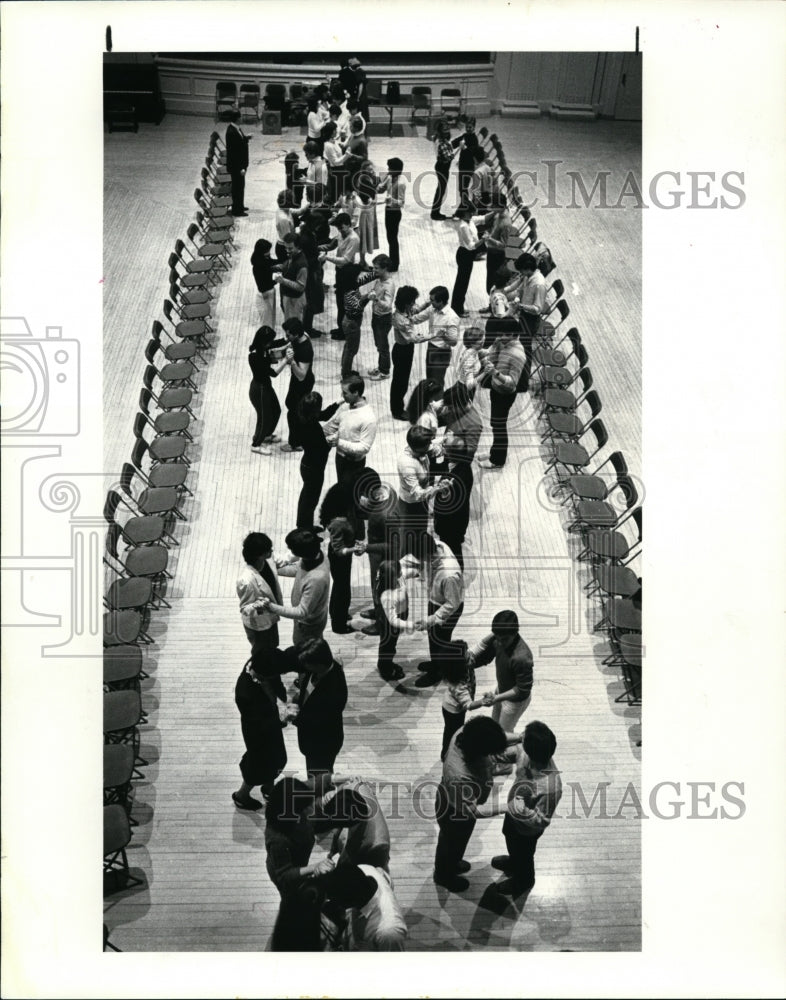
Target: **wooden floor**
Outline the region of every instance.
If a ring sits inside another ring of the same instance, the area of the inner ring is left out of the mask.
[[[398,814],[390,820],[395,888],[407,918],[411,950],[639,950],[641,945],[641,828],[629,808],[616,818],[585,818],[568,785],[578,782],[588,801],[600,782],[608,782],[608,813],[613,817],[628,784],[640,782],[640,710],[614,703],[623,688],[617,672],[601,665],[608,648],[590,633],[599,609],[585,598],[563,516],[548,503],[542,482],[544,466],[531,400],[520,396],[511,416],[512,455],[503,473],[478,473],[466,554],[468,595],[457,636],[470,640],[484,633],[495,611],[514,606],[535,657],[535,687],[526,719],[542,719],[555,730],[566,793],[558,816],[538,846],[536,886],[525,905],[494,912],[483,895],[495,876],[489,858],[504,849],[500,817],[478,824],[468,850],[471,888],[460,896],[438,891],[430,878],[437,827],[429,817],[440,769],[441,691],[412,686],[415,664],[426,655],[425,636],[403,638],[398,649],[408,677],[397,689],[382,683],[375,672],[376,640],[360,635],[326,636],[344,661],[350,692],[345,718],[346,738],[336,769],[398,784]],[[283,154],[303,144],[298,129],[279,137],[254,132],[246,193],[251,215],[236,223],[237,254],[215,301],[216,349],[198,378],[197,414],[185,525],[178,527],[172,609],[155,615],[142,695],[150,720],[142,731],[142,753],[150,762],[136,788],[130,865],[144,876],[145,886],[106,898],[104,918],[116,943],[126,951],[254,951],[266,948],[279,898],[266,876],[262,817],[237,811],[230,800],[243,747],[232,691],[248,650],[234,595],[242,538],[250,530],[266,530],[281,553],[300,487],[297,456],[251,454],[252,411],[248,399],[247,348],[257,324],[249,257],[256,238],[272,238],[275,196],[283,183]],[[168,116],[160,126],[105,136],[105,461],[112,472],[128,459],[144,361],[143,348],[167,290],[167,256],[194,216],[194,194],[213,124],[205,119]],[[587,345],[613,448],[622,448],[635,475],[641,472],[641,227],[639,211],[534,207],[540,231],[558,263],[572,317]],[[563,161],[558,170],[581,170],[590,189],[594,170],[609,170],[609,191],[619,189],[628,170],[641,171],[638,125],[492,120],[512,169],[538,170],[540,201],[547,199],[545,159]],[[434,284],[453,285],[456,236],[453,223],[434,223],[411,199],[402,221],[400,282],[414,284],[425,295]],[[370,463],[392,481],[405,430],[387,416],[388,383],[368,383],[368,397],[381,419]],[[396,154],[414,176],[433,167],[431,145],[423,138],[373,138],[369,153],[379,167]],[[338,397],[338,345],[324,338],[316,342],[315,375],[326,403]],[[367,562],[354,560],[354,611],[368,601]],[[466,306],[472,311],[484,305],[483,267],[474,273]],[[375,365],[370,331],[365,328],[358,366],[363,373]],[[285,731],[291,772],[304,768],[291,727]],[[318,326],[329,330],[335,318],[332,291]],[[481,691],[492,685],[493,667],[478,672]],[[434,180],[423,181],[422,199],[429,201]],[[382,806],[392,807],[394,790],[381,793]]]

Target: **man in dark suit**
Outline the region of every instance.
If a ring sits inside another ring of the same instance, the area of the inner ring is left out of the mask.
[[[238,123],[240,115],[238,111],[234,111],[230,122],[227,127],[225,139],[227,154],[226,166],[231,178],[232,200],[232,206],[231,213],[235,216],[246,216],[248,211],[244,204],[245,176],[249,161],[248,144],[251,137],[244,134]]]
[[[308,639],[298,646],[296,651],[302,671],[297,706],[289,710],[298,730],[298,746],[305,758],[308,774],[315,779],[315,785],[319,787],[323,775],[332,775],[335,760],[344,742],[343,713],[348,695],[345,677],[341,663],[335,659],[327,642],[323,639]]]

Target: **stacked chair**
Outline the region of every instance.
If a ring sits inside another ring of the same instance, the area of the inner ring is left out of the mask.
[[[565,323],[571,313],[562,279],[550,276],[556,265],[538,235],[537,225],[515,182],[498,136],[482,126],[477,133],[501,192],[506,196],[516,231],[508,240],[505,257],[511,265],[523,252],[533,253],[549,283],[539,329],[533,341],[531,390],[540,403],[538,417],[546,464],[546,475],[552,478],[552,495],[561,501],[568,515],[566,527],[569,537],[580,539],[575,559],[590,571],[585,591],[589,599],[598,603],[600,616],[593,629],[607,636],[611,651],[603,663],[620,669],[624,690],[614,701],[640,706],[642,695],[642,578],[632,566],[642,556],[642,509],[638,492],[621,451],[614,451],[602,457],[610,436],[601,415],[601,396],[589,366],[589,352],[577,328]]]
[[[141,358],[138,412],[130,417],[130,461],[123,464],[115,484],[107,492],[103,515],[106,521],[104,613],[104,892],[109,894],[144,884],[130,869],[127,852],[133,838],[134,783],[143,777],[142,728],[147,722],[143,681],[147,678],[145,650],[156,644],[155,614],[172,606],[167,592],[173,578],[173,554],[177,551],[180,526],[187,520],[187,507],[195,492],[189,484],[200,430],[194,406],[218,330],[213,316],[215,300],[235,246],[232,236],[233,219],[227,212],[225,148],[217,132],[211,135],[196,194],[196,216],[169,256],[163,276],[168,292],[160,316],[152,320],[151,335]]]

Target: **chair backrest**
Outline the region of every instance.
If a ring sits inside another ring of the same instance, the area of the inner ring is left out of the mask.
[[[160,344],[160,339],[164,331],[163,325],[158,320],[154,320],[151,329],[151,343],[155,342],[157,346]]]
[[[579,370],[584,369],[588,360],[588,353],[586,348],[583,343],[580,343],[576,351],[576,355],[578,363]]]
[[[182,254],[186,249],[184,241],[181,239],[176,240],[174,250],[178,257],[182,260]]]
[[[573,380],[581,382],[582,388],[582,398],[584,397],[591,387],[593,383],[593,378],[591,370],[587,367],[582,367],[577,371],[576,378]]]
[[[173,323],[172,315],[173,307],[172,302],[168,299],[165,298],[163,302],[163,312],[167,320],[171,323]]]
[[[121,503],[121,499],[118,493],[114,490],[108,490],[103,511],[103,515],[110,526],[115,523],[115,517],[117,509]]]
[[[563,282],[557,277],[552,283],[548,290],[554,293],[556,299],[561,299],[565,291]]]
[[[119,479],[120,488],[133,500],[134,498],[131,489],[131,484],[137,472],[130,463],[124,463],[122,467]],[[141,418],[141,413],[138,417]]]
[[[442,88],[440,94],[442,98],[461,98],[461,90],[458,88]]]
[[[157,374],[158,370],[154,364],[154,359],[156,354],[160,348],[160,344],[157,340],[153,339],[147,343],[147,345],[144,352],[145,358]]]
[[[622,452],[620,451],[615,451],[609,457],[609,461],[613,466],[618,477],[622,475],[627,474],[628,470],[627,463]]]
[[[137,470],[141,472],[142,462],[148,449],[147,442],[141,437],[137,437],[132,449],[131,458],[132,463]]]
[[[150,404],[152,400],[152,393],[146,388],[140,389],[139,404],[140,409],[147,417],[149,414]]]
[[[594,390],[590,390],[586,395],[584,400],[590,408],[592,420],[593,419],[598,416],[602,409],[602,403],[598,393]]]
[[[380,102],[382,98],[382,80],[378,78],[367,79],[366,86],[366,94],[368,99],[376,102]]]
[[[106,541],[105,546],[107,551],[115,560],[119,562],[118,541],[122,533],[120,525],[113,521],[108,527],[106,535]]]
[[[168,261],[168,265],[171,269],[176,271],[177,265],[179,263],[179,259],[176,253],[172,252],[169,256]]]
[[[170,286],[169,291],[170,297],[173,302],[177,302],[181,297],[180,289],[176,282],[170,279]]]
[[[633,521],[636,523],[638,534],[638,539],[639,543],[643,542],[643,507],[640,506],[633,511],[631,516]]]
[[[237,85],[233,82],[220,81],[216,83],[216,99],[227,99],[235,97],[237,92]]]
[[[210,177],[210,173],[206,166],[201,168],[201,176],[203,184],[203,188],[208,181]]]
[[[133,431],[135,438],[143,436],[145,428],[148,425],[149,419],[146,415],[140,412],[134,416]]]
[[[564,339],[570,340],[573,354],[577,354],[579,346],[581,346],[581,336],[577,328],[574,327],[569,329]]]
[[[597,453],[608,441],[608,432],[603,422],[600,418],[596,418],[589,424],[588,431],[595,439],[596,443],[596,447],[590,456],[591,457]]]
[[[193,241],[195,236],[199,233],[199,226],[195,223],[191,223],[187,229],[187,237]]]
[[[205,202],[203,192],[197,187],[194,192],[194,197],[199,206],[204,209],[205,207]]]
[[[567,317],[570,313],[570,309],[567,303],[564,299],[558,299],[553,306],[560,315],[560,320],[555,326],[555,327],[561,324]]]
[[[260,88],[258,84],[252,83],[245,83],[240,85],[240,97],[247,102],[247,106],[249,106],[249,102],[259,102],[260,92]]]
[[[291,101],[298,101],[302,99],[307,92],[307,87],[301,83],[291,83],[289,89],[289,96]]]
[[[632,478],[626,473],[622,473],[618,475],[615,487],[621,491],[625,500],[625,511],[630,511],[638,502],[638,493]]]
[[[153,388],[153,384],[156,374],[156,369],[152,364],[148,364],[145,369],[142,378],[143,385],[150,391],[154,399]]]

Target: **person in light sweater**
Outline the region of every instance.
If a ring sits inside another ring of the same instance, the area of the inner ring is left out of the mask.
[[[389,335],[393,320],[393,310],[396,287],[390,275],[391,259],[386,254],[378,254],[372,259],[374,283],[371,288],[372,312],[371,325],[378,356],[378,366],[370,371],[368,377],[374,380],[382,380],[390,377],[391,361]]]
[[[389,951],[404,951],[408,931],[401,907],[395,896],[390,875],[382,868],[364,864],[356,865],[342,864],[321,879],[321,887],[331,901],[350,911],[350,921],[354,950]]]
[[[287,534],[285,541],[297,562],[297,568],[293,571],[291,565],[278,567],[281,576],[295,576],[291,594],[291,605],[286,605],[263,598],[258,601],[258,608],[293,620],[293,644],[297,645],[309,638],[321,639],[327,622],[330,587],[330,577],[328,564],[322,552],[320,538],[312,530],[296,529]]]
[[[378,597],[378,617],[377,621],[380,637],[377,666],[380,676],[386,681],[402,679],[404,675],[404,669],[394,661],[399,636],[402,632],[411,633],[422,623],[409,619],[409,601],[403,573],[400,563],[392,560],[386,560],[381,563],[377,576],[376,589]]]
[[[490,420],[493,440],[490,452],[479,460],[481,467],[491,470],[501,470],[506,462],[508,450],[508,436],[507,423],[510,411],[516,399],[517,388],[526,360],[525,350],[519,339],[519,325],[515,319],[501,319],[493,321],[499,330],[483,363],[482,377],[488,380],[490,388]]]
[[[366,463],[366,458],[375,440],[377,431],[377,417],[365,397],[365,383],[362,377],[356,373],[352,373],[342,381],[341,389],[343,401],[333,416],[324,425],[325,440],[336,449],[335,463],[338,481],[346,486],[349,491],[353,491],[355,483]]]
[[[508,876],[506,880],[496,883],[493,887],[497,893],[517,895],[532,889],[535,884],[534,857],[538,841],[550,824],[562,795],[562,783],[559,771],[553,759],[557,744],[555,735],[547,725],[539,721],[533,721],[526,726],[519,745],[515,747],[516,764],[515,777],[510,789],[506,805],[502,809],[481,805],[477,811],[482,818],[504,811],[505,815],[502,828],[509,854],[493,856],[491,865]]]

